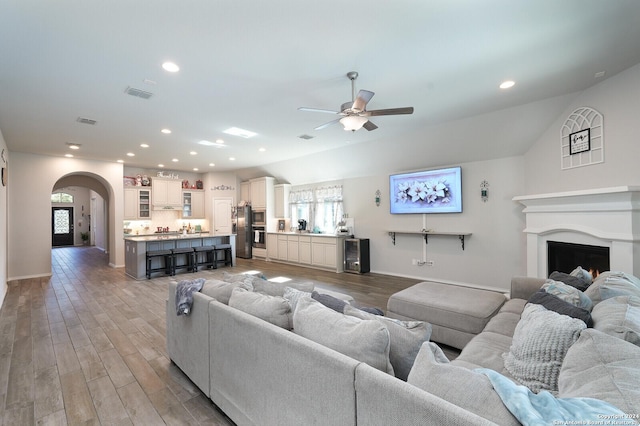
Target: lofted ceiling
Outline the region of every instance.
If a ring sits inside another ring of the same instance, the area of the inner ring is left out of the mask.
[[[359,147],[394,145],[408,153],[412,146],[427,144],[422,134],[439,135],[428,143],[452,144],[470,160],[522,154],[564,106],[563,100],[640,62],[640,0],[550,0],[522,1],[504,0],[292,1],[222,0],[216,1],[134,0],[86,1],[78,0],[3,0],[0,12],[0,129],[11,151],[109,161],[123,160],[126,166],[145,168],[205,172],[258,168],[286,160]],[[376,92],[367,109],[414,106],[413,115],[373,117],[378,130],[346,132],[338,124],[318,131],[313,129],[335,117],[327,113],[298,111],[298,106],[336,110],[352,96],[347,71],[357,71],[356,88]],[[229,127],[239,127],[257,133],[248,139],[223,133]],[[530,129],[515,125],[522,109],[539,120],[529,120]],[[181,68],[176,74],[165,71],[160,65],[171,60]],[[124,93],[128,87],[152,94],[146,99]],[[507,78],[516,81],[515,87],[503,91],[497,86]],[[198,142],[222,139],[224,143],[206,147]],[[70,143],[80,144],[80,150],[70,151]],[[95,124],[84,124],[77,119],[95,120]],[[514,137],[525,130],[529,137]]]

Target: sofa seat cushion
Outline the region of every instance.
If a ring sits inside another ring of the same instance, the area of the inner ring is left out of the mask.
[[[640,358],[640,347],[613,336],[604,333],[594,329],[587,329],[581,333],[580,337],[567,353],[559,376],[559,396],[564,398],[583,397],[595,398],[608,402],[628,414],[638,415],[640,411]]]
[[[511,338],[520,319],[521,315],[520,313],[508,312],[509,311],[503,312],[501,311],[495,316],[490,320],[482,332],[490,332],[503,335]]]
[[[427,342],[422,345],[408,378],[407,382],[425,391],[442,398],[462,408],[501,425],[516,425],[520,424],[506,408],[498,395],[494,390],[488,378],[484,375],[450,363],[442,351],[435,343]]]
[[[388,329],[377,321],[371,320],[363,320],[337,312],[306,296],[299,299],[293,318],[293,328],[294,332],[306,338],[371,366],[392,375],[394,371],[389,359],[390,345],[390,338]]]
[[[457,358],[451,362],[451,364],[469,369],[482,368],[480,367],[489,368],[508,376],[510,375],[504,366],[503,354],[509,351],[512,341],[512,337],[492,332],[483,332],[472,339],[465,347]]]
[[[485,290],[434,282],[422,282],[394,294],[388,299],[387,310],[387,316],[403,319],[412,319],[430,323],[433,327],[433,335],[432,339],[454,347],[461,348],[475,335],[481,332],[489,321],[499,310],[506,300],[505,296],[501,293]],[[452,330],[450,339],[447,330]]]

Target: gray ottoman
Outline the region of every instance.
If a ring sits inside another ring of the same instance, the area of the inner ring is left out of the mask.
[[[429,322],[434,327],[430,340],[461,349],[476,335],[482,331],[489,320],[495,315],[506,300],[506,296],[498,292],[440,283],[428,281],[416,284],[391,296],[388,301],[386,314],[390,317],[405,320],[417,320]]]

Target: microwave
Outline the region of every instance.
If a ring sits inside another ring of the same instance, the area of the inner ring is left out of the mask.
[[[252,225],[259,226],[265,226],[266,224],[266,211],[264,210],[253,210],[252,213]]]

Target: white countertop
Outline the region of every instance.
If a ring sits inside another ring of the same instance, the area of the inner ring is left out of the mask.
[[[267,234],[288,235],[308,236],[313,237],[322,237],[343,238],[352,238],[352,234],[338,234],[322,233],[300,232],[267,232]]]
[[[232,235],[235,236],[235,234],[217,235],[212,235],[208,233],[195,233],[183,235],[174,233],[166,234],[159,233],[159,234],[150,235],[146,235],[128,236],[124,237],[125,240],[137,242],[155,241],[162,240],[182,240],[195,239],[217,237],[227,237]]]

